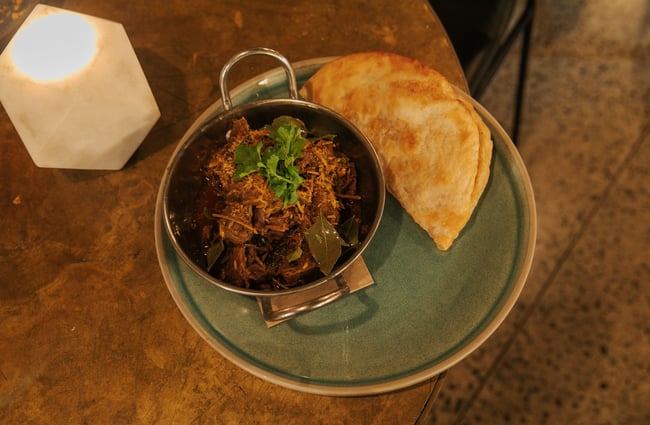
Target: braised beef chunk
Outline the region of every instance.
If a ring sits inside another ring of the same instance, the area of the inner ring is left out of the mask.
[[[311,254],[303,233],[313,225],[321,212],[334,227],[353,216],[358,217],[359,207],[354,164],[338,150],[334,141],[327,139],[307,140],[300,156],[294,161],[303,180],[297,190],[298,202],[288,205],[276,196],[264,177],[258,173],[252,173],[238,180],[233,177],[236,167],[234,161],[235,151],[240,144],[257,145],[262,143],[263,150],[274,143],[267,128],[251,130],[245,118],[234,120],[226,143],[218,147],[203,168],[205,183],[197,201],[197,227],[202,244],[206,249],[218,242],[223,242],[224,250],[210,271],[216,277],[238,286],[256,289],[280,289],[299,285],[323,275]]]

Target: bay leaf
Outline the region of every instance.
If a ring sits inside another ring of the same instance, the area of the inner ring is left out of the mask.
[[[207,263],[207,268],[208,272],[210,271],[221,255],[225,249],[223,240],[219,239],[207,249],[206,255]]]
[[[346,242],[345,246],[355,247],[359,245],[359,223],[353,218],[355,217],[351,217],[341,224],[339,228],[339,232],[342,239]]]
[[[315,223],[309,229],[305,231],[305,235],[311,254],[318,265],[323,274],[328,275],[332,271],[342,252],[341,247],[345,242],[341,238],[336,230],[321,212]]]

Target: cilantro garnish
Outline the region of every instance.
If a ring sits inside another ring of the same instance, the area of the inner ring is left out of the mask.
[[[240,180],[252,173],[257,172],[266,178],[269,185],[275,196],[283,201],[285,206],[296,203],[298,199],[297,190],[303,180],[299,173],[299,167],[293,162],[301,156],[306,140],[304,136],[305,126],[299,119],[283,116],[275,119],[269,128],[269,135],[274,142],[272,146],[262,152],[262,144],[253,145],[241,144],[235,149],[234,158],[236,169],[233,176],[235,180]]]

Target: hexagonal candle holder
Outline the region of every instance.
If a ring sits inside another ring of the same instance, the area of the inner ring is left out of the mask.
[[[37,5],[21,26],[0,56],[0,100],[36,166],[53,168],[118,170],[123,167],[160,117],[158,106],[123,26],[118,23],[45,5]]]

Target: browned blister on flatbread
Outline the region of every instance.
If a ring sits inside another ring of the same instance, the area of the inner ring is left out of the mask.
[[[323,66],[301,89],[301,94],[308,99],[336,110],[357,126],[368,138],[378,152],[386,177],[387,187],[409,214],[431,237],[439,249],[447,251],[468,221],[487,183],[492,150],[490,132],[470,103],[460,97],[456,90],[442,75],[414,60],[401,56],[384,52],[369,52],[343,56]]]

